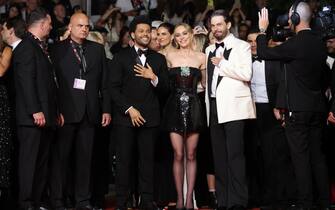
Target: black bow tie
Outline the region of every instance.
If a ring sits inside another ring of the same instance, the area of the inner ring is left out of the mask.
[[[252,62],[259,61],[257,62],[262,62],[262,58],[261,60],[258,56],[253,56],[252,58]]]
[[[215,43],[216,49],[218,49],[220,47],[224,48],[224,42],[220,42],[222,43]]]
[[[148,56],[147,55],[147,51],[149,50],[146,50],[138,49],[137,53],[140,58],[142,55]]]

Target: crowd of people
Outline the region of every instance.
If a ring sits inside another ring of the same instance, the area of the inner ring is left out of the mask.
[[[184,2],[180,11],[173,13],[170,5],[159,14],[157,1],[118,0],[110,4],[97,20],[90,19],[79,6],[72,7],[69,1],[47,1],[27,0],[26,4],[14,3],[0,6],[1,23],[0,88],[0,208],[7,210],[67,209],[90,210],[104,209],[107,193],[115,194],[117,210],[133,209],[148,210],[168,209],[187,210],[204,207],[217,210],[241,210],[257,208],[265,210],[329,210],[333,201],[331,188],[334,178],[334,146],[335,105],[333,101],[335,90],[335,33],[322,36],[310,26],[318,10],[315,0],[293,2],[287,12],[289,32],[283,41],[274,38],[272,32],[276,17],[265,0],[255,0],[255,11],[245,12],[240,1],[235,1],[224,10],[217,8],[209,1],[206,9],[195,14],[196,3],[188,0]]]

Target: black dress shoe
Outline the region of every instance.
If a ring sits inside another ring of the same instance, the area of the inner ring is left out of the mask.
[[[308,208],[297,205],[293,205],[289,207],[288,210],[312,210],[312,208]]]
[[[76,210],[93,210],[93,209],[91,205],[86,205],[88,206],[81,207],[77,207]]]
[[[225,207],[218,207],[218,208],[214,210],[227,210],[227,208]]]
[[[139,207],[139,210],[156,210],[160,208],[158,207],[157,207],[155,203],[151,202],[142,202]]]
[[[247,210],[247,208],[243,206],[239,205],[235,205],[231,207],[230,206],[229,210]]]

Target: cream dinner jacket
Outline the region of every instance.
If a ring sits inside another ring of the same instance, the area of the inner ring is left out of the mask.
[[[250,87],[250,82],[252,75],[252,62],[250,46],[248,43],[239,39],[235,38],[233,34],[229,34],[224,40],[225,50],[231,50],[228,60],[222,59],[219,65],[219,76],[223,77],[217,86],[216,93],[217,111],[219,124],[239,120],[256,118],[256,113],[255,104],[252,99]],[[205,100],[206,104],[207,122],[209,125],[210,109],[208,90],[206,90],[206,96]],[[208,58],[210,52],[214,52],[215,48],[214,44],[206,48],[206,67],[208,66],[207,62],[211,62]],[[208,87],[208,75],[206,81],[206,87]],[[207,70],[205,74],[209,74]]]

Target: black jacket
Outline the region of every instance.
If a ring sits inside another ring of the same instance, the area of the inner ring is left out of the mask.
[[[278,106],[276,106],[278,94],[278,89],[280,85],[282,71],[282,67],[281,62],[275,61],[267,61],[269,60],[265,61],[265,76],[267,92],[269,103],[270,104],[272,108],[276,108]]]
[[[14,72],[14,77],[16,93],[16,121],[18,125],[33,126],[34,122],[32,115],[35,113],[42,112],[45,116],[46,122],[46,126],[54,126],[56,122],[57,111],[56,100],[56,86],[54,80],[53,68],[47,56],[43,51],[36,40],[35,40],[30,36],[26,36],[13,51],[13,59],[12,63]]]
[[[302,30],[298,34],[277,47],[271,48],[267,47],[267,40],[265,35],[259,35],[257,39],[257,51],[259,58],[267,60],[278,60],[284,62],[286,69],[284,67],[285,89],[286,98],[280,102],[285,104],[278,104],[279,107],[287,108],[290,111],[303,111],[322,112],[326,111],[326,101],[323,93],[324,87],[324,77],[326,64],[327,52],[325,44],[317,34],[309,30]]]
[[[111,104],[110,93],[108,89],[108,77],[107,60],[103,46],[94,42],[86,40],[82,44],[87,64],[87,68],[86,73],[82,73],[82,79],[87,81],[86,82],[85,90],[80,90],[73,88],[75,78],[79,78],[81,65],[74,52],[69,39],[67,39],[55,45],[51,54],[52,60],[55,67],[57,77],[59,85],[57,96],[58,96],[59,112],[63,114],[65,123],[73,123],[80,122],[86,113],[90,122],[96,124],[100,122],[102,113],[111,113]]]
[[[139,59],[134,47],[130,47],[120,51],[120,52],[113,57],[111,75],[111,95],[113,103],[113,122],[115,125],[132,126],[130,118],[125,112],[131,105],[139,111],[146,121],[144,126],[149,127],[159,126],[160,120],[160,110],[158,96],[159,92],[167,90],[168,86],[167,67],[166,60],[164,56],[152,50],[148,50],[146,62],[151,66],[159,81],[157,87],[153,86],[150,80],[135,76],[134,65],[139,62],[137,60]]]

